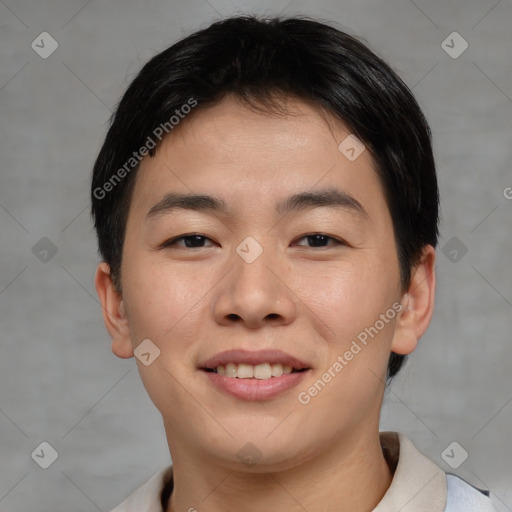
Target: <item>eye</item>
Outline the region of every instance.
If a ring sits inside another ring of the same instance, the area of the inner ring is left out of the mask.
[[[306,239],[314,245],[309,247],[325,247],[328,245],[324,245],[329,241],[333,241],[335,246],[342,245],[349,245],[342,240],[335,238],[325,234],[319,233],[315,233],[313,234],[309,234],[302,237],[297,240],[301,240]],[[299,245],[304,245],[302,244],[296,244]]]
[[[207,237],[200,234],[195,233],[193,234],[188,234],[175,237],[165,242],[160,247],[165,248],[178,245],[182,247],[189,248],[201,248],[205,247],[202,243],[207,240],[212,240]],[[185,244],[178,244],[179,241],[184,241]]]
[[[166,248],[174,246],[178,246],[186,248],[205,248],[204,242],[211,239],[202,234],[194,233],[192,234],[187,234],[172,238],[162,244],[161,247]],[[315,247],[319,248],[324,247],[329,247],[328,242],[330,241],[334,243],[330,246],[348,245],[345,241],[320,233],[315,233],[311,234],[305,235],[298,239],[299,241],[305,239],[312,244],[308,247]],[[296,245],[302,246],[303,244],[296,243]]]

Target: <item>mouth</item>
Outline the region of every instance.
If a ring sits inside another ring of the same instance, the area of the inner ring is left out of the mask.
[[[301,382],[312,366],[290,355],[278,350],[265,350],[256,352],[243,350],[230,350],[218,354],[200,364],[198,368],[218,390],[244,400],[261,400],[273,398],[296,386]]]
[[[219,365],[214,368],[203,367],[201,370],[208,372],[214,373],[231,378],[246,379],[253,379],[265,380],[273,378],[277,378],[292,373],[299,373],[311,369],[306,367],[302,368],[294,368],[289,365],[284,365],[280,363],[274,363],[266,362],[255,365],[243,363],[230,362],[225,365]]]
[[[295,357],[282,351],[273,349],[269,350],[251,351],[237,349],[239,350],[230,350],[219,353],[207,360],[198,367],[202,370],[231,378],[246,379],[256,379],[263,380],[280,377],[292,373],[298,373],[311,369],[311,366]]]

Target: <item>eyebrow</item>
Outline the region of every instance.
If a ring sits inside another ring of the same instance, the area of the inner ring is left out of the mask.
[[[367,212],[359,201],[344,191],[332,187],[312,192],[303,192],[292,195],[276,204],[275,211],[282,216],[292,212],[297,212],[320,207],[327,207],[345,210],[363,217],[368,218]],[[150,209],[146,215],[147,219],[170,213],[179,209],[216,213],[222,213],[227,214],[229,210],[224,200],[215,196],[200,194],[184,194],[171,192],[167,194]]]

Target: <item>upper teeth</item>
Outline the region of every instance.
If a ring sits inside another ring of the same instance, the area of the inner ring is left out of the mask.
[[[278,363],[273,364],[267,363],[257,364],[259,365],[229,363],[227,364],[217,366],[215,370],[219,375],[235,378],[245,378],[268,379],[272,377],[279,377],[284,374],[288,374],[292,372],[292,367]]]

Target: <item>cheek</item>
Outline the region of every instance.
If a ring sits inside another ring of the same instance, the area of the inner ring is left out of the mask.
[[[384,384],[390,346],[395,326],[397,313],[393,306],[395,300],[394,281],[375,282],[380,268],[366,265],[364,272],[360,267],[327,272],[324,278],[315,281],[322,286],[307,286],[307,279],[303,278],[304,293],[308,295],[303,299],[308,308],[308,314],[314,321],[325,342],[322,360],[315,379],[308,388],[301,389],[302,394],[298,399],[308,412],[312,422],[319,421],[334,432],[339,424],[350,422],[355,426],[372,409],[378,410],[380,397]],[[352,412],[347,417],[347,410]]]
[[[149,396],[162,415],[176,404],[186,404],[190,397],[183,384],[189,381],[193,366],[193,357],[198,341],[202,339],[201,330],[205,317],[205,309],[209,297],[207,281],[184,271],[162,265],[148,265],[148,260],[137,262],[135,257],[126,258],[126,268],[132,269],[125,276],[123,286],[126,299],[126,308],[132,343],[134,348],[145,339],[151,340],[160,352],[154,362],[147,366],[137,360],[137,366],[144,386]],[[194,414],[193,410],[186,414]]]
[[[127,246],[126,256],[123,262],[123,288],[132,338],[149,338],[160,344],[167,346],[177,337],[181,337],[182,332],[193,334],[194,321],[204,306],[208,290],[208,276],[201,276],[201,280],[196,272],[198,267],[167,264],[161,260],[157,261],[157,255],[149,257],[141,251],[130,251]]]
[[[322,265],[321,270],[302,268],[298,274],[302,277],[296,283],[301,299],[307,306],[317,320],[324,337],[340,349],[356,337],[364,329],[373,325],[379,319],[379,315],[385,313],[392,305],[396,297],[396,280],[393,272],[386,272],[384,262],[371,263],[362,255],[358,263],[347,263],[342,266],[331,264]],[[387,324],[381,331],[389,331],[391,325]]]

